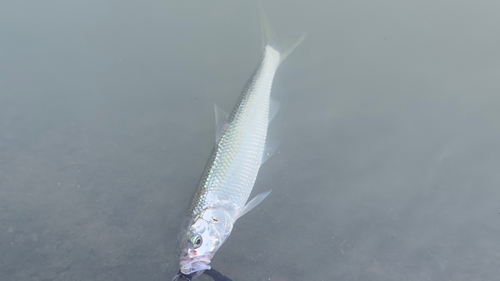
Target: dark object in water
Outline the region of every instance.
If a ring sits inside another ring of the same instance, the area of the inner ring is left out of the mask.
[[[209,276],[215,281],[232,281],[231,279],[223,275],[219,272],[212,268],[213,269],[206,270],[202,273]],[[195,273],[194,273],[186,275],[184,274],[179,270],[178,274],[176,275],[180,278],[177,280],[182,281],[182,279],[184,279],[188,281],[192,281],[194,276],[197,274]]]

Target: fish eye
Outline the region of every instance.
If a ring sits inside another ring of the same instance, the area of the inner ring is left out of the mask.
[[[191,242],[192,245],[194,249],[199,248],[201,245],[203,241],[202,237],[199,235],[197,235],[193,237],[190,242]]]

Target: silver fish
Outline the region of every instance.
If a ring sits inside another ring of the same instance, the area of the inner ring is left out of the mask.
[[[261,11],[261,21],[263,34],[264,48],[260,63],[255,71],[246,84],[233,109],[229,115],[215,105],[216,117],[216,143],[202,176],[188,212],[187,217],[179,235],[180,243],[180,269],[183,274],[198,276],[205,270],[210,269],[209,263],[216,252],[229,236],[236,220],[256,206],[268,196],[270,191],[261,193],[246,204],[252,190],[261,164],[269,158],[278,146],[270,142],[266,143],[268,125],[279,107],[279,103],[274,101],[270,96],[273,79],[276,71],[281,62],[305,37],[305,33],[301,34],[284,36],[273,40],[266,15]],[[178,280],[179,274],[173,279]]]

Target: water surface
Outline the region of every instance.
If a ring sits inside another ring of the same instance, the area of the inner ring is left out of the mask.
[[[231,236],[214,258],[212,266],[235,280],[494,280],[500,273],[500,138],[498,106],[500,102],[500,23],[498,2],[421,1],[417,3],[349,1],[264,1],[263,4],[277,34],[307,30],[307,38],[279,68],[273,91],[284,105],[271,128],[282,144],[278,152],[262,167],[254,190],[255,194],[273,188],[271,195],[258,207],[238,221]],[[153,1],[54,1],[5,1],[0,4],[0,197],[0,280],[169,280],[178,269],[175,247],[178,228],[215,141],[213,103],[229,111],[260,58],[261,36],[257,1]]]

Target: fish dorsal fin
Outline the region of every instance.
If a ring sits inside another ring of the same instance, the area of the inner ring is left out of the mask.
[[[268,160],[275,152],[279,146],[280,144],[280,142],[275,140],[268,140],[266,143],[265,148],[264,150],[261,164],[262,164]]]
[[[259,204],[270,194],[272,190],[271,190],[264,192],[260,193],[253,198],[252,200],[247,203],[244,207],[237,215],[235,219],[235,221],[242,216],[254,208]]]
[[[277,113],[280,107],[280,102],[272,98],[270,98],[269,115],[268,122],[270,123],[273,119]]]
[[[216,131],[215,138],[216,143],[220,143],[219,142],[223,135],[229,124],[229,114],[221,109],[221,108],[216,105],[218,104],[214,104],[215,114]]]

